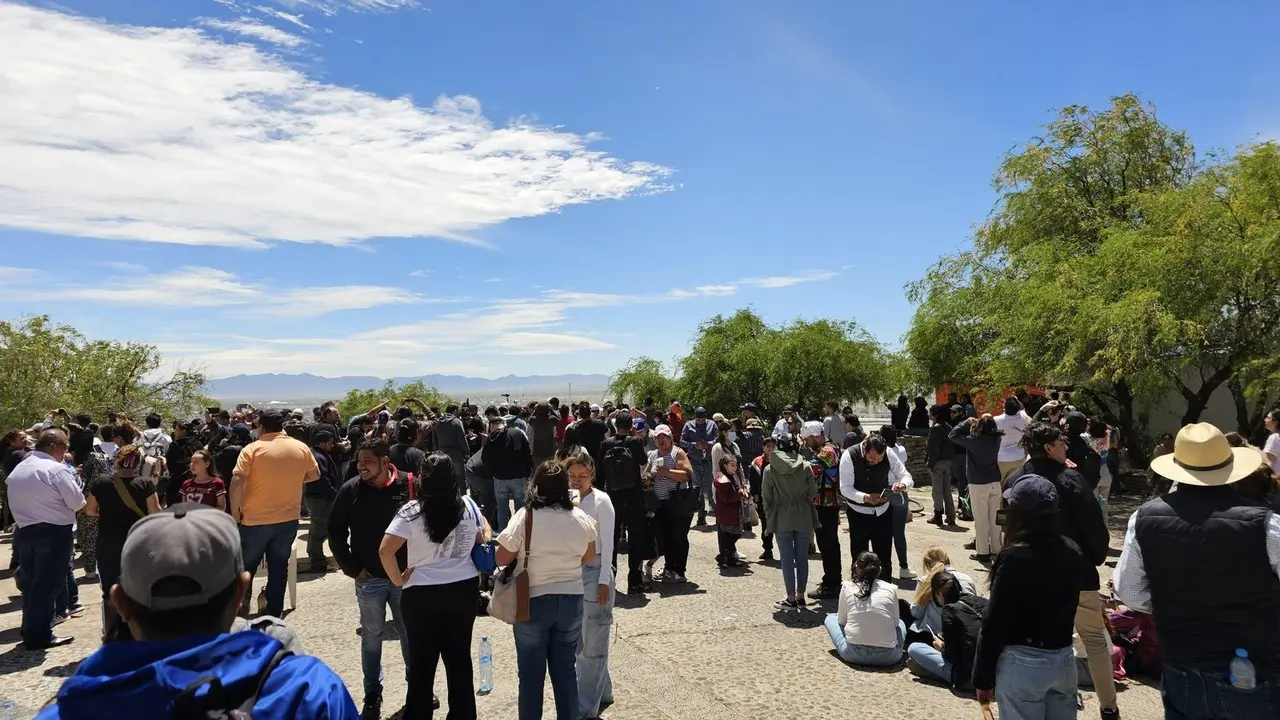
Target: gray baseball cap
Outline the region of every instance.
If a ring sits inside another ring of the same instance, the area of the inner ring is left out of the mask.
[[[199,503],[183,502],[141,519],[130,529],[122,551],[119,585],[132,600],[152,610],[165,611],[202,605],[229,586],[245,570],[237,525],[226,512]],[[175,576],[192,580],[199,588],[199,592],[176,597],[153,597],[152,589],[159,580]]]

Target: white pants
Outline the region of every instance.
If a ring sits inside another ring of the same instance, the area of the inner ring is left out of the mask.
[[[997,522],[997,513],[1001,506],[1001,482],[994,482],[985,484],[969,486],[969,495],[975,520],[975,546],[978,555],[993,555],[999,553],[1001,546],[1001,529]]]
[[[1107,519],[1109,515],[1108,510],[1109,498],[1113,481],[1112,475],[1108,466],[1104,463],[1101,470],[1100,481],[1095,492],[1100,498],[1104,519]]]

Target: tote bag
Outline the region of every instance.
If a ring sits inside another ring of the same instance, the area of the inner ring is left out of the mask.
[[[528,571],[534,510],[526,505],[524,540],[522,553],[512,562],[494,576],[494,588],[488,609],[490,616],[509,624],[527,622],[529,618],[530,589]]]

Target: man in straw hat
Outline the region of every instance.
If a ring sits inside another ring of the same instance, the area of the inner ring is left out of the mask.
[[[1175,438],[1174,452],[1152,460],[1153,472],[1177,483],[1177,490],[1147,502],[1131,517],[1114,579],[1118,597],[1131,608],[1153,614],[1160,637],[1163,664],[1162,695],[1167,718],[1198,720],[1273,718],[1280,703],[1280,520],[1271,510],[1239,495],[1231,485],[1263,469],[1263,456],[1253,447],[1232,448],[1219,428],[1202,422],[1184,427]],[[1243,650],[1256,669],[1257,689],[1247,691],[1234,687],[1228,671],[1231,661]]]

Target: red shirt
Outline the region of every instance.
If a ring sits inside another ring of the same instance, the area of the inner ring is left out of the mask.
[[[225,496],[226,492],[225,484],[222,479],[214,477],[207,483],[197,483],[194,478],[189,478],[182,483],[181,490],[183,501],[200,503],[212,507],[218,507],[217,498]]]

